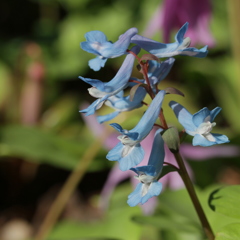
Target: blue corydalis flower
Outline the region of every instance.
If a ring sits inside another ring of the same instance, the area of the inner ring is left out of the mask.
[[[148,38],[138,35],[133,36],[131,40],[131,42],[136,44],[138,45],[145,50],[158,57],[159,58],[167,57],[171,57],[177,55],[184,55],[202,58],[206,56],[208,52],[207,50],[207,46],[204,47],[200,49],[197,49],[193,47],[189,47],[191,41],[189,37],[184,38],[184,36],[188,28],[188,23],[185,23],[176,34],[175,38],[176,42],[167,44],[157,42]]]
[[[173,110],[180,123],[185,129],[186,133],[187,133],[192,136],[194,136],[193,141],[193,146],[198,146],[196,145],[205,146],[210,146],[212,145],[225,143],[229,142],[229,139],[224,135],[219,134],[211,133],[212,129],[216,124],[217,123],[213,122],[217,114],[221,111],[221,107],[217,107],[211,111],[207,108],[206,107],[202,109],[193,115],[188,112],[183,106],[176,102],[172,101],[169,104],[170,106]]]
[[[164,159],[165,155],[164,148],[164,142],[160,133],[163,129],[159,129],[155,134],[154,140],[151,153],[149,158],[148,165],[146,166],[142,166],[134,168],[129,169],[133,171],[138,175],[134,177],[140,181],[140,182],[136,187],[134,191],[128,196],[128,200],[127,202],[131,207],[135,206],[140,203],[143,204],[148,201],[148,199],[154,196],[158,196],[160,193],[162,189],[162,183],[158,182],[163,166]]]
[[[119,161],[119,166],[122,171],[125,171],[139,164],[142,160],[144,156],[144,151],[140,144],[140,143],[149,133],[152,129],[154,124],[158,117],[161,109],[162,102],[166,93],[166,92],[162,90],[155,97],[139,122],[136,127],[129,131],[123,129],[118,123],[109,124],[122,134],[117,138],[121,141],[107,154],[106,158],[111,161]]]
[[[154,92],[156,90],[154,86],[155,85],[161,82],[167,76],[171,69],[174,63],[175,59],[174,58],[170,58],[160,63],[156,61],[152,60],[148,61],[149,66],[148,69],[148,77],[150,81],[151,86]]]
[[[118,93],[124,89],[128,86],[128,82],[131,75],[134,62],[135,58],[132,54],[128,54],[125,59],[121,67],[118,72],[112,80],[106,83],[96,79],[85,78],[80,76],[79,78],[89,84],[93,86],[92,87],[88,89],[90,95],[98,99],[93,102],[88,108],[80,111],[81,112],[86,113],[87,116],[95,113],[95,111],[101,107],[104,102],[105,101],[110,97]],[[134,46],[131,50],[133,52],[137,54],[138,53],[140,49],[138,46]]]
[[[99,31],[92,31],[85,34],[85,37],[87,41],[83,42],[80,43],[81,48],[86,51],[94,54],[98,56],[96,58],[89,61],[89,67],[94,70],[96,71],[100,70],[101,67],[104,67],[105,63],[106,62],[108,58],[114,58],[122,55],[125,54],[128,47],[130,43],[131,37],[137,34],[138,30],[135,28],[131,28],[128,30],[118,38],[120,39],[114,43],[108,41],[106,36],[103,32]]]
[[[116,110],[115,111],[115,112],[102,116],[98,116],[97,119],[99,123],[103,123],[103,122],[111,120],[115,117],[120,113],[126,111],[130,111],[134,109],[139,108],[143,105],[142,102],[146,95],[146,91],[145,88],[139,87],[136,92],[132,100],[130,100],[130,95],[126,97],[123,96],[123,91],[120,92],[116,95],[109,97],[105,103],[105,105],[106,105]]]

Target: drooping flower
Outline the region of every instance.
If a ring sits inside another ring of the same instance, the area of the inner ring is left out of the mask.
[[[207,46],[203,47],[204,48],[198,49],[193,47],[189,47],[191,40],[189,37],[184,38],[184,36],[188,28],[188,23],[185,23],[180,29],[177,33],[175,37],[176,42],[167,44],[158,42],[142,36],[138,35],[133,36],[131,40],[131,42],[136,44],[138,45],[145,50],[158,57],[159,58],[176,56],[177,55],[185,55],[195,57],[202,58],[206,56],[208,52],[207,50]]]
[[[97,109],[99,109],[108,98],[118,93],[124,89],[128,86],[128,82],[131,75],[134,62],[135,58],[132,54],[128,54],[118,72],[112,80],[106,83],[96,79],[85,78],[80,76],[79,78],[89,84],[93,86],[92,87],[88,89],[90,95],[98,99],[93,102],[88,108],[80,111],[81,112],[86,113],[86,115],[89,115],[94,114]],[[140,48],[136,46],[135,46],[130,50],[133,52],[137,54],[139,52]]]
[[[160,193],[162,189],[162,185],[158,180],[160,176],[163,167],[163,163],[165,154],[164,149],[164,142],[160,133],[163,129],[160,129],[155,132],[154,140],[150,157],[148,163],[148,165],[129,169],[133,171],[138,175],[134,177],[140,181],[140,182],[132,193],[128,196],[128,200],[127,202],[131,207],[135,206],[140,203],[143,204],[148,201],[148,199],[152,198],[154,196],[158,196]]]
[[[160,63],[160,62],[153,60],[148,61],[149,66],[148,67],[148,76],[151,86],[151,87],[155,93],[156,88],[154,86],[158,84],[167,76],[171,69],[174,63],[175,59],[174,58],[170,58],[166,60]]]
[[[213,47],[215,43],[214,39],[209,29],[211,16],[211,7],[210,0],[205,0],[201,1],[195,0],[164,0],[161,6],[157,8],[155,13],[149,23],[143,35],[151,38],[156,32],[161,30],[163,33],[163,42],[170,42],[170,36],[173,30],[179,28],[186,22],[190,22],[189,28],[186,34],[190,37],[192,45],[196,45],[198,43],[206,45]]]
[[[221,107],[217,107],[211,111],[207,108],[206,107],[202,109],[193,115],[186,110],[183,106],[178,103],[172,100],[169,104],[170,106],[173,110],[180,123],[185,129],[186,133],[187,133],[192,136],[194,136],[193,141],[193,146],[198,146],[196,145],[205,146],[209,146],[217,144],[225,143],[229,142],[227,136],[219,134],[211,133],[212,129],[216,124],[216,123],[212,121],[214,120],[217,114],[221,111]]]
[[[154,124],[158,117],[161,109],[162,102],[166,92],[162,90],[158,92],[158,93],[155,97],[139,122],[136,127],[129,131],[123,129],[118,123],[109,124],[122,134],[118,138],[121,142],[118,143],[106,156],[108,160],[113,161],[119,161],[120,170],[125,171],[139,164],[142,160],[144,156],[144,151],[140,144],[140,143],[149,133],[152,129]]]
[[[136,34],[137,34],[138,30],[135,28],[131,28],[128,30],[118,38],[120,39],[114,43],[108,41],[106,36],[103,32],[99,31],[92,31],[85,34],[85,37],[87,41],[81,43],[80,45],[82,49],[90,53],[97,55],[97,57],[89,61],[89,67],[94,70],[96,71],[100,70],[101,67],[104,67],[105,63],[106,62],[108,58],[113,58],[126,54],[126,51],[130,43],[130,38]]]
[[[143,105],[142,102],[146,95],[146,91],[145,88],[139,87],[136,91],[136,92],[132,100],[130,100],[130,95],[125,97],[123,95],[123,91],[122,91],[115,95],[108,98],[109,99],[105,102],[105,106],[106,105],[116,110],[115,111],[115,112],[102,116],[98,116],[97,119],[99,123],[103,123],[103,122],[111,120],[115,117],[120,113],[126,111],[130,111],[137,108],[141,107]]]

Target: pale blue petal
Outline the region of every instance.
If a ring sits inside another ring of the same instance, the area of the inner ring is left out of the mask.
[[[122,55],[126,53],[126,51],[129,46],[132,36],[136,35],[138,31],[136,28],[132,28],[128,30],[118,38],[120,39],[114,43],[111,47],[112,48],[105,48],[102,50],[102,54],[104,57],[111,58],[117,57]]]
[[[141,204],[143,204],[147,202],[148,200],[154,196],[158,196],[161,192],[162,188],[162,183],[155,181],[154,182],[153,181],[149,187],[148,191],[141,199]]]
[[[178,103],[174,101],[171,101],[169,104],[170,106],[173,110],[175,114],[178,119],[179,123],[184,127],[186,131],[194,132],[197,129],[192,120],[192,114],[189,113],[183,106]]]
[[[229,140],[227,136],[219,134],[212,133],[212,134],[216,141],[212,142],[207,140],[206,138],[199,134],[196,134],[193,139],[193,146],[197,146],[197,145],[205,147],[210,146],[217,144],[220,144],[229,142]]]
[[[106,157],[108,160],[113,161],[117,161],[121,159],[122,155],[122,153],[124,146],[120,141],[114,148],[109,151]]]
[[[104,122],[109,121],[116,117],[120,112],[119,111],[115,111],[115,112],[102,116],[97,116],[97,120],[100,124]]]
[[[199,49],[193,48],[187,48],[188,42],[184,42],[184,35],[186,32],[188,27],[188,23],[185,23],[182,27],[178,32],[175,37],[176,42],[167,44],[160,43],[144,37],[137,35],[133,36],[131,40],[131,42],[136,44],[138,45],[145,50],[156,56],[160,58],[167,57],[171,57],[177,55],[185,55],[202,58],[206,56],[208,52],[207,50],[207,46],[204,47],[198,50]]]
[[[80,79],[96,88],[101,91],[104,92],[105,88],[104,90],[104,83],[102,81],[95,79],[86,78],[79,76]]]
[[[122,126],[116,123],[111,123],[110,126],[111,126],[116,130],[122,134],[124,135],[126,131],[121,127]]]
[[[152,54],[157,53],[162,50],[166,50],[167,48],[167,44],[160,43],[153,40],[139,35],[136,35],[132,37],[131,42],[136,44],[145,50],[152,53]]]
[[[212,133],[212,134],[216,140],[216,143],[219,144],[226,143],[230,142],[227,136],[225,135],[218,134]]]
[[[125,33],[120,36],[118,41],[117,41],[113,44],[114,46],[114,48],[122,48],[126,50],[128,47],[131,41],[131,38],[138,33],[138,32],[137,28],[130,28],[130,29],[125,32]]]
[[[166,92],[162,90],[163,91],[158,92],[158,93],[152,101],[150,105],[139,122],[136,126],[136,127],[131,130],[130,132],[138,132],[139,134],[138,140],[143,140],[149,133],[153,127],[153,126],[157,119],[159,115],[161,108],[162,102],[166,93]]]
[[[116,123],[111,123],[110,126],[111,126],[116,129],[116,130],[122,134],[127,136],[133,140],[136,141],[139,135],[139,134],[138,132],[134,132],[128,131],[122,128],[121,125],[120,125]]]
[[[199,125],[203,123],[206,117],[210,116],[210,112],[208,108],[206,107],[204,107],[204,108],[198,111],[197,113],[193,114],[192,120],[195,126],[198,127],[199,127]]]
[[[134,168],[130,168],[130,170],[134,171],[135,173],[139,175],[141,172],[147,174],[145,175],[154,176],[156,175],[156,170],[154,166],[146,165],[147,166],[142,166]]]
[[[171,69],[175,60],[174,58],[170,58],[160,63],[154,60],[150,60],[149,62],[148,75],[150,81],[153,85],[158,83],[164,79],[167,75]]]
[[[118,72],[112,80],[104,85],[107,87],[111,87],[115,89],[119,89],[119,91],[123,90],[127,86],[131,75],[134,62],[135,58],[132,54],[128,54],[125,59],[123,63]],[[137,54],[140,50],[140,48],[136,46],[135,46],[130,50]]]
[[[103,43],[107,41],[107,37],[106,36],[103,32],[99,31],[89,31],[91,32],[87,32],[85,35],[86,40],[90,42],[96,42]]]
[[[80,45],[80,47],[85,51],[96,55],[100,55],[98,51],[96,49],[92,48],[92,46],[90,42],[88,42],[84,41],[86,42],[81,42]]]
[[[133,192],[128,196],[128,200],[127,202],[129,206],[133,207],[137,205],[141,202],[141,198],[142,186],[143,184],[142,183],[138,183],[138,184]]]
[[[119,168],[123,171],[129,170],[131,168],[139,164],[143,159],[144,155],[144,151],[140,144],[139,143],[134,146],[133,146],[131,150],[126,156],[121,158],[122,159],[118,160],[119,162]]]
[[[107,60],[107,58],[103,58],[98,56],[96,58],[89,60],[88,64],[90,68],[94,70],[94,71],[98,71],[102,68],[100,67],[104,67]]]
[[[211,119],[210,121],[213,122],[218,113],[223,109],[219,107],[214,108],[210,113]]]
[[[192,141],[193,146],[199,146],[197,145],[205,147],[215,145],[216,143],[217,142],[212,142],[207,140],[206,138],[199,134],[196,134],[193,139],[193,143]]]
[[[151,165],[155,167],[156,173],[159,176],[161,172],[162,171],[165,154],[164,147],[164,142],[162,137],[160,133],[162,130],[163,129],[158,129],[155,134],[153,143],[151,153],[149,158],[148,165]]]
[[[203,58],[207,56],[208,52],[207,47],[209,46],[204,46],[204,47],[200,49],[192,48],[194,47],[188,48],[186,48],[182,50],[177,50],[179,51],[179,55],[183,55],[190,56],[194,57]]]
[[[86,117],[87,116],[94,114],[95,112],[102,104],[106,99],[107,97],[107,95],[102,98],[96,100],[87,108],[83,110],[78,111],[84,113],[85,113]]]
[[[182,43],[184,38],[184,36],[188,28],[189,23],[187,21],[179,30],[175,36],[175,40],[179,43]]]

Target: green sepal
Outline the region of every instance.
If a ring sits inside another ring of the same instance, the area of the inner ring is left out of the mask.
[[[177,169],[177,168],[172,167],[174,166],[165,165],[165,167],[164,165],[161,173],[158,179],[162,178],[163,177],[167,174],[171,172],[179,171]]]
[[[168,129],[164,131],[162,135],[164,142],[165,142],[172,153],[176,153],[179,152],[179,148],[180,144],[179,135],[178,131],[176,127],[169,127]]]

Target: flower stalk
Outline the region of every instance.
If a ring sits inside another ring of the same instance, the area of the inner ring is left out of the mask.
[[[214,234],[208,221],[202,207],[195,191],[194,187],[188,174],[184,163],[182,158],[179,152],[175,153],[173,153],[178,164],[180,169],[179,173],[185,185],[193,204],[198,216],[201,223],[204,231],[209,240],[214,240],[215,238]]]

